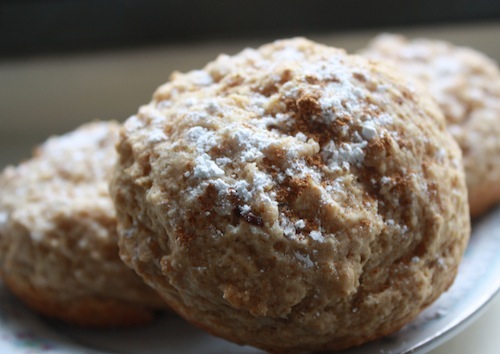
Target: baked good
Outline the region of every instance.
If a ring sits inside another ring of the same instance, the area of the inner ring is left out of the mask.
[[[495,204],[500,201],[500,70],[494,61],[474,49],[459,47],[441,40],[421,39],[410,40],[400,35],[383,34],[375,38],[362,52],[366,56],[394,64],[402,71],[422,81],[435,99],[444,113],[449,130],[462,149],[468,190],[471,216],[476,217],[482,214]]]
[[[155,310],[164,306],[162,299],[119,259],[118,251],[115,213],[108,189],[108,184],[116,157],[114,146],[118,138],[119,124],[114,122],[94,122],[83,126],[68,134],[50,139],[36,150],[33,158],[15,167],[7,167],[0,176],[0,273],[7,287],[30,307],[47,316],[58,318],[71,323],[88,326],[123,326],[143,323],[151,320]]]
[[[109,190],[116,205],[121,258],[161,294],[171,307],[189,321],[214,334],[240,344],[248,344],[273,352],[327,351],[348,348],[396,331],[446,290],[453,281],[470,232],[467,197],[460,150],[446,129],[443,115],[429,96],[415,84],[360,56],[349,56],[342,51],[299,38],[274,42],[257,49],[247,49],[232,57],[224,54],[201,70],[174,74],[169,82],[157,89],[152,100],[124,123],[117,148],[119,158]]]

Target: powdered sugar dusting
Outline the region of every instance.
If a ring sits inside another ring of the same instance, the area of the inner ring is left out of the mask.
[[[367,141],[363,141],[358,143],[342,143],[339,147],[332,140],[323,148],[321,154],[326,165],[332,170],[345,169],[349,169],[351,165],[355,165],[360,166],[364,159],[365,154],[364,149],[367,145]]]
[[[294,252],[295,257],[300,261],[302,262],[305,268],[310,268],[314,267],[315,263],[310,259],[310,256],[306,254],[302,254],[298,252]]]
[[[195,160],[196,167],[193,170],[193,177],[196,178],[205,179],[224,176],[225,172],[221,169],[217,165],[211,158],[208,154],[204,154],[197,157]]]
[[[252,193],[249,190],[249,183],[245,180],[239,180],[241,181],[236,181],[233,186],[234,189],[239,197],[245,202],[246,202],[250,201],[252,197]]]
[[[362,137],[369,141],[370,140],[374,139],[377,135],[377,131],[373,121],[368,121],[370,122],[365,122],[362,126]]]
[[[213,79],[206,71],[202,70],[193,70],[189,75],[190,78],[196,85],[205,86],[209,85],[213,83]]]
[[[159,130],[154,130],[156,131],[152,131],[148,136],[148,139],[147,139],[149,143],[157,143],[163,141],[167,139],[166,135],[161,131]]]
[[[297,229],[301,229],[305,228],[306,224],[304,220],[302,219],[300,219],[295,222],[295,226]]]
[[[444,143],[447,153],[442,164],[437,164],[434,155],[438,141],[448,142],[446,134],[434,124],[433,108],[411,90],[404,81],[376,64],[302,39],[272,43],[257,50],[248,49],[233,57],[223,56],[203,68],[210,77],[198,73],[175,76],[173,82],[164,86],[155,95],[154,105],[167,118],[162,122],[140,118],[167,134],[167,140],[154,146],[144,143],[145,136],[125,136],[122,147],[130,165],[122,166],[125,188],[136,182],[149,191],[144,201],[145,215],[134,215],[131,205],[123,205],[127,213],[144,225],[159,248],[152,259],[170,272],[168,277],[157,277],[161,293],[174,304],[182,300],[176,294],[187,300],[202,296],[209,306],[194,308],[193,319],[206,322],[206,312],[219,311],[222,319],[235,318],[245,322],[249,313],[289,332],[282,335],[291,338],[296,334],[282,320],[298,321],[316,326],[326,323],[358,323],[367,312],[384,310],[400,300],[377,291],[386,279],[374,278],[358,307],[352,304],[353,295],[359,294],[360,281],[380,265],[405,280],[393,285],[397,292],[402,283],[415,289],[416,308],[428,298],[430,292],[411,283],[447,279],[439,274],[413,273],[429,263],[427,254],[418,255],[423,261],[410,261],[424,231],[441,242],[447,231],[435,225],[456,216],[449,207],[447,184],[452,178],[460,185],[459,174],[450,167],[450,159],[460,154]],[[387,318],[371,316],[380,322],[367,324],[376,330],[384,320],[404,319],[405,314],[387,312]],[[139,244],[149,251],[143,237],[131,237],[128,253],[135,255]],[[334,340],[336,328],[327,329],[318,341]],[[443,193],[442,205],[428,196],[434,189]],[[240,332],[253,345],[255,327],[248,334]],[[457,264],[444,253],[440,253],[450,268]],[[325,348],[325,342],[319,342],[311,350]],[[426,215],[425,224],[414,215]],[[158,106],[167,99],[171,104]],[[338,315],[347,320],[338,322]],[[458,233],[467,231],[463,226]]]
[[[314,230],[310,232],[309,236],[314,240],[320,242],[324,242],[325,240],[325,239],[321,231]]]
[[[290,203],[302,193],[314,195],[321,206],[336,210],[348,203],[355,205],[355,198],[362,198],[362,191],[351,201],[355,184],[351,175],[364,168],[368,147],[374,140],[388,136],[398,140],[398,132],[391,128],[396,118],[385,107],[391,104],[387,97],[394,89],[390,82],[379,82],[369,69],[350,63],[342,52],[323,48],[309,52],[300,46],[305,45],[299,39],[298,43],[259,50],[248,49],[233,58],[223,55],[204,69],[181,75],[175,85],[166,84],[159,91],[170,95],[158,95],[158,102],[141,109],[139,116],[150,114],[148,124],[161,129],[169,119],[172,132],[182,137],[173,139],[172,145],[192,157],[184,176],[189,182],[189,196],[194,204],[210,185],[217,191],[217,200],[212,201],[227,215],[237,214],[245,220],[260,220],[262,211],[273,220],[262,219],[259,224],[277,225],[285,238],[299,242],[311,241],[324,242],[333,235],[321,228],[315,217],[294,217],[295,210],[283,212],[284,207],[293,209]],[[169,139],[157,128],[148,138],[151,142],[159,142]],[[371,184],[388,186],[393,182],[388,176]],[[362,202],[361,214],[373,204]],[[129,125],[139,127],[138,119],[132,119]],[[290,187],[293,180],[300,188],[296,190]],[[323,130],[329,130],[329,135],[321,136]],[[389,224],[393,229],[400,226]]]
[[[186,133],[187,139],[190,144],[194,144],[198,153],[207,153],[211,149],[217,145],[217,141],[215,133],[203,127],[197,126],[190,128]]]
[[[284,236],[289,239],[297,239],[296,234],[296,229],[294,224],[282,213],[280,215],[280,227],[282,228]]]
[[[271,59],[265,58],[261,52],[251,49],[244,50],[238,57],[221,56],[215,63],[208,65],[210,76],[198,71],[190,73],[190,79],[201,85],[209,85],[214,76],[234,77],[244,81],[245,75],[255,75],[252,68],[272,73],[265,77],[267,81],[279,86],[278,94],[283,98],[299,100],[302,95],[317,95],[320,112],[309,117],[313,121],[331,124],[339,119],[347,120],[348,124],[343,126],[340,133],[344,138],[342,142],[329,141],[322,146],[302,130],[293,135],[282,133],[294,127],[294,113],[285,111],[272,112],[275,98],[253,92],[240,101],[235,95],[238,108],[223,106],[212,98],[206,101],[190,96],[185,101],[184,120],[190,122],[191,127],[185,131],[187,142],[197,151],[193,169],[189,177],[199,179],[212,179],[220,197],[224,198],[233,192],[244,204],[239,213],[250,213],[251,204],[257,202],[277,206],[275,189],[289,178],[310,179],[319,186],[322,195],[321,200],[328,205],[334,203],[333,195],[344,195],[344,183],[341,177],[333,181],[323,181],[323,173],[340,172],[362,167],[368,142],[378,137],[386,125],[391,124],[392,117],[377,117],[364,113],[368,104],[370,109],[377,108],[364,100],[369,91],[354,79],[352,74],[342,59],[334,55],[307,62],[303,62],[304,52],[296,48],[285,47],[271,54]],[[306,220],[291,221],[281,212],[279,224],[285,237],[296,240],[306,225]],[[257,167],[274,151],[285,151],[284,161],[279,161],[280,169],[274,178],[269,172]],[[257,164],[243,173],[243,178],[234,180],[229,170],[239,169],[248,164]],[[293,72],[295,79],[302,85],[299,91],[297,83],[287,82],[282,83],[283,76],[278,73],[287,71]],[[313,241],[324,242],[326,236],[320,231],[312,230],[307,234]],[[307,158],[319,153],[325,166],[321,167],[309,164]],[[248,72],[237,72],[231,65],[239,65],[250,61],[253,65],[244,69]],[[234,117],[218,128],[214,116]],[[310,80],[317,80],[325,84],[319,92],[315,85],[304,84]],[[231,155],[213,156],[213,150],[222,147]],[[359,72],[364,79],[370,78],[368,72]],[[200,188],[207,187],[203,183]]]
[[[267,135],[262,133],[253,131],[244,127],[242,128],[237,128],[233,126],[229,126],[226,131],[232,131],[232,137],[236,143],[236,145],[242,149],[241,156],[241,162],[251,162],[263,157],[263,150],[268,147],[271,141]]]

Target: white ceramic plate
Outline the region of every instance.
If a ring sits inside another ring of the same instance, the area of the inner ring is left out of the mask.
[[[241,347],[206,334],[173,315],[163,317],[146,327],[124,330],[85,330],[67,326],[40,318],[27,309],[0,285],[0,353],[25,354],[107,354],[111,353],[130,354],[191,354],[208,353],[255,354],[263,352],[250,347]],[[500,289],[500,211],[500,207],[474,225],[472,237],[454,285],[414,321],[394,335],[345,352],[349,354],[388,353],[425,353],[457,333],[471,322]]]

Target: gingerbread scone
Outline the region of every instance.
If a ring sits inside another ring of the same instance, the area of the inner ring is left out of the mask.
[[[36,150],[34,157],[16,167],[7,167],[0,176],[0,273],[7,286],[30,307],[48,316],[58,318],[71,323],[88,326],[121,326],[145,323],[152,319],[155,310],[164,307],[162,299],[119,259],[118,252],[115,211],[108,190],[108,184],[116,158],[115,145],[118,138],[119,124],[114,122],[96,122],[85,125],[74,131],[63,136],[51,138]]]
[[[429,96],[418,86],[365,59],[300,38],[275,42],[255,50],[248,49],[232,57],[223,55],[203,69],[183,74],[177,73],[154,94],[153,100],[125,122],[118,145],[119,159],[110,188],[117,210],[120,252],[123,260],[137,271],[182,317],[212,333],[240,344],[248,344],[273,352],[331,351],[352,347],[396,331],[415,317],[452,284],[470,233],[468,203],[460,149],[446,130],[443,115]]]
[[[441,40],[419,39],[411,40],[399,35],[384,34],[377,37],[361,52],[366,56],[394,64],[401,70],[422,81],[443,110],[449,130],[458,142],[463,152],[467,184],[469,191],[470,212],[473,217],[478,216],[500,201],[500,71],[496,63],[482,54],[470,48],[459,47]]]

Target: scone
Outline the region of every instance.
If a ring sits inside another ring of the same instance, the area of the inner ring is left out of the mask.
[[[395,331],[407,323],[451,285],[470,233],[467,197],[460,149],[446,130],[444,118],[430,97],[416,85],[362,58],[300,38],[274,42],[256,50],[248,49],[232,57],[223,55],[203,69],[183,74],[177,73],[155,93],[152,101],[124,123],[117,148],[120,156],[110,188],[117,210],[120,252],[122,259],[158,290],[170,306],[189,321],[214,334],[240,344],[248,344],[273,352],[331,351],[355,346]]]
[[[468,189],[471,215],[475,217],[483,213],[489,208],[500,201],[500,71],[496,63],[482,54],[472,49],[456,46],[440,40],[421,39],[409,40],[399,35],[384,34],[377,37],[363,51],[364,55],[393,64],[406,73],[422,81],[436,100],[444,113],[449,130],[462,148]]]
[[[74,131],[63,136],[51,138],[37,149],[33,158],[15,167],[7,167],[0,176],[0,269],[1,275],[8,288],[29,306],[45,315],[80,325],[93,326],[123,326],[143,323],[151,320],[155,309],[163,308],[163,300],[120,260],[118,252],[115,211],[108,190],[108,184],[116,158],[115,145],[118,138],[119,124],[114,122],[96,122],[85,125]]]

